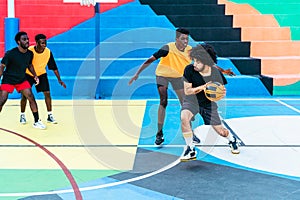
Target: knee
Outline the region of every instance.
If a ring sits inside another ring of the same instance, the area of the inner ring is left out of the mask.
[[[191,123],[188,117],[189,116],[183,115],[181,115],[181,123],[182,129],[186,129],[192,126],[190,126],[191,124]]]
[[[221,128],[221,131],[220,129],[219,134],[223,137],[227,137],[229,135],[229,131],[227,129],[223,128]]]
[[[162,98],[160,101],[160,105],[164,108],[166,108],[168,103],[167,99],[166,98]]]
[[[29,102],[36,100],[35,99],[33,94],[31,93],[29,94],[28,94],[26,98],[27,98]]]
[[[23,101],[27,100],[27,99],[23,94],[21,97],[22,102]]]
[[[7,97],[1,96],[0,97],[0,106],[3,106],[5,103],[7,99]]]
[[[44,92],[45,99],[46,98],[51,98],[50,92]]]

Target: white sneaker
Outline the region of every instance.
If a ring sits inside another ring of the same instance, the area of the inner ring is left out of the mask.
[[[49,123],[56,124],[57,124],[57,122],[54,118],[52,114],[48,114],[47,122]]]
[[[46,129],[46,126],[41,122],[43,121],[39,120],[33,124],[33,127],[39,129]]]
[[[185,162],[193,160],[196,160],[197,154],[196,149],[195,151],[195,147],[191,147],[187,145],[185,148],[184,152],[180,159],[181,162]]]
[[[21,114],[20,117],[20,123],[22,124],[26,124],[26,119],[25,114]]]

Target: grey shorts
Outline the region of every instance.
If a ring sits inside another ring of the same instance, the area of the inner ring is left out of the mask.
[[[210,107],[201,107],[197,104],[192,103],[184,100],[181,111],[182,110],[188,110],[192,112],[193,116],[194,116],[198,113],[200,114],[203,119],[205,125],[221,125],[221,121],[220,117],[218,113],[217,107],[213,106],[215,107],[208,106]]]
[[[168,77],[156,76],[156,79],[157,87],[162,86],[166,86],[167,88],[170,82],[174,90],[184,89],[183,88],[183,81],[182,77],[178,78],[172,78]]]

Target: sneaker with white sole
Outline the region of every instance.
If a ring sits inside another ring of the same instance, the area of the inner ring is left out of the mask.
[[[238,147],[238,143],[235,137],[234,136],[234,141],[231,141],[228,143],[231,149],[231,152],[234,154],[239,154],[240,152]]]
[[[20,117],[20,123],[22,124],[26,124],[26,118],[24,114],[21,114]]]
[[[41,120],[39,120],[33,124],[33,127],[39,129],[46,129],[46,127]]]
[[[48,114],[47,122],[49,122],[47,123],[57,124],[57,122],[53,116],[52,114]]]
[[[156,135],[155,145],[160,146],[162,145],[164,141],[163,132],[161,131],[159,131]]]
[[[180,159],[181,162],[185,162],[193,160],[196,160],[197,154],[196,149],[195,151],[195,147],[191,147],[187,145],[185,148],[184,152]]]

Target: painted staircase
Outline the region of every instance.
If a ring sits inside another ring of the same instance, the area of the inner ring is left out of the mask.
[[[242,34],[242,41],[251,41],[251,56],[261,60],[261,72],[262,74],[273,78],[273,95],[300,95],[300,41],[300,25],[299,21],[300,3],[298,0],[292,0],[282,1],[276,0],[272,1],[268,0],[232,0],[234,1],[219,0],[219,3],[226,4],[226,14],[233,15],[233,26],[236,27],[241,28]]]
[[[141,3],[149,5],[159,16],[164,15],[177,27],[184,27],[190,29],[191,37],[195,40],[204,42],[213,45],[219,57],[229,59],[232,64],[237,68],[239,72],[237,77],[229,77],[229,83],[235,79],[239,81],[234,83],[240,85],[240,88],[235,88],[232,94],[239,95],[246,95],[245,91],[249,92],[249,95],[261,95],[260,91],[256,94],[249,91],[249,82],[245,84],[246,88],[242,88],[242,80],[247,80],[251,75],[251,79],[260,80],[262,84],[271,95],[273,91],[272,83],[272,79],[269,77],[261,75],[260,59],[250,57],[250,51],[251,43],[248,41],[241,41],[241,29],[233,27],[233,15],[225,15],[225,10],[226,8],[224,4],[218,4],[217,0],[204,0],[200,1],[194,0],[181,1],[161,0],[140,0]],[[257,89],[256,86],[261,84],[250,83]],[[229,89],[234,84],[228,84]],[[240,94],[237,90],[243,91]]]

